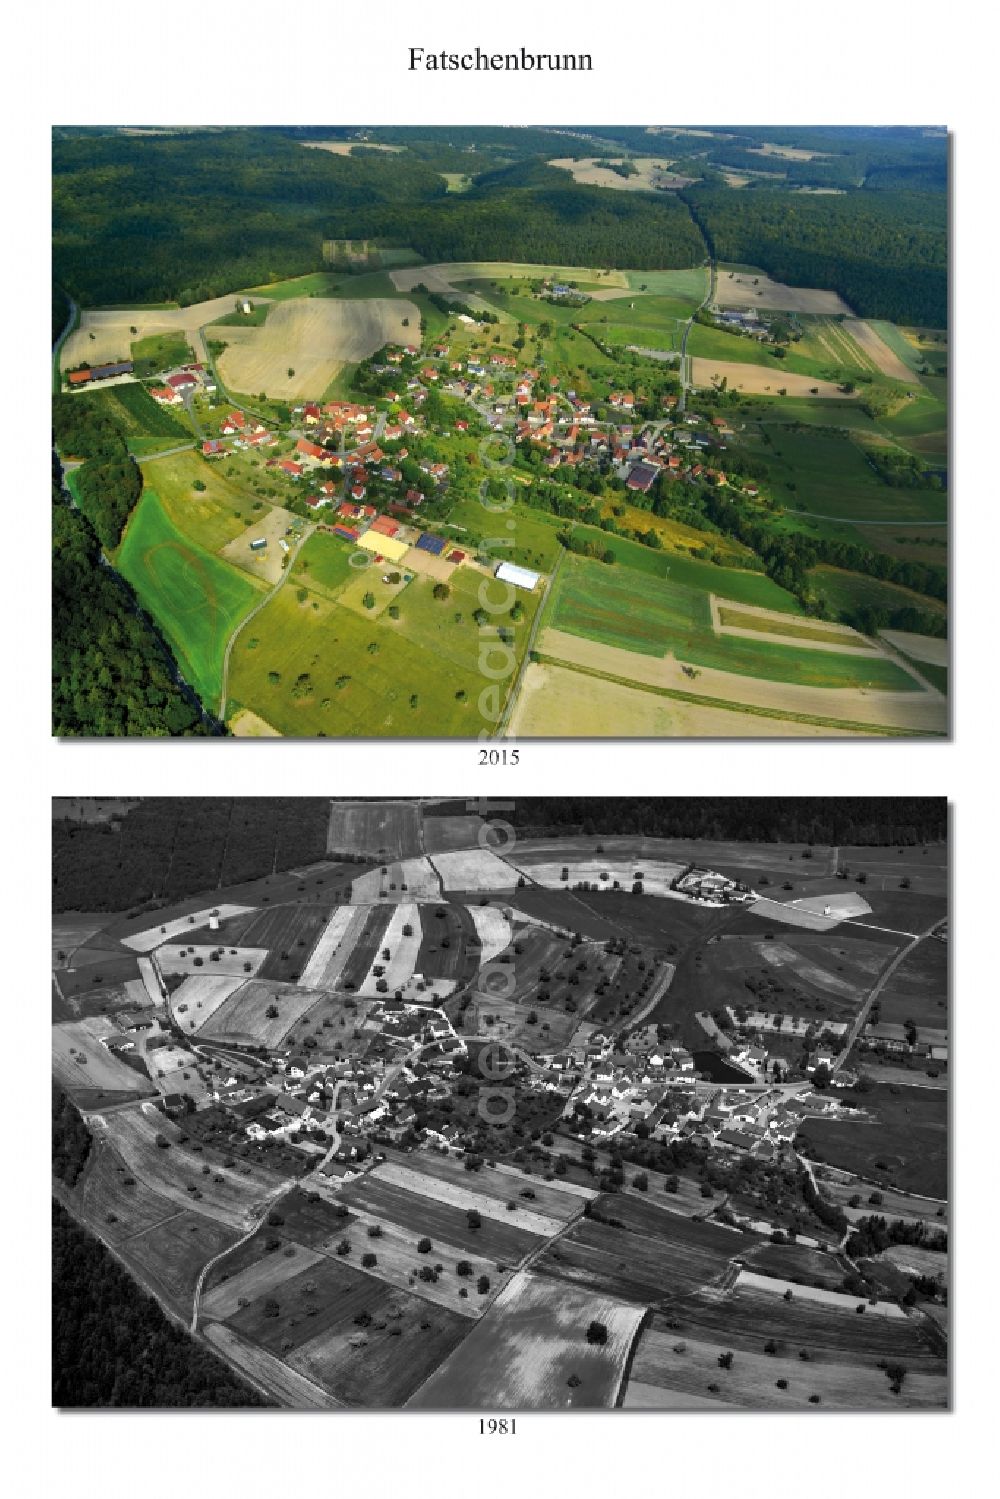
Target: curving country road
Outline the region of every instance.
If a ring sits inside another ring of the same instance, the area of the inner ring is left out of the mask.
[[[708,292],[686,322],[682,336],[679,365],[681,384],[681,392],[677,406],[677,413],[682,414],[686,408],[687,393],[691,387],[687,374],[687,345],[690,332],[694,324],[696,314],[707,306],[714,298],[716,283],[716,267],[714,258],[710,258],[709,263],[710,274]]]
[[[894,957],[882,971],[869,993],[845,1040],[844,1045],[832,1064],[831,1072],[835,1072],[844,1066],[848,1055],[858,1039],[867,1021],[871,1008],[889,979],[904,960],[921,942],[930,938],[937,929],[945,924],[946,918],[938,918],[926,929],[912,938]]]
[[[225,723],[225,716],[228,692],[228,675],[232,650],[238,637],[243,630],[274,598],[291,576],[294,562],[299,552],[315,529],[315,525],[306,523],[306,528],[296,545],[287,553],[287,564],[280,578],[273,588],[265,593],[257,605],[236,625],[227,642],[224,658],[220,702],[217,715],[220,722]]]

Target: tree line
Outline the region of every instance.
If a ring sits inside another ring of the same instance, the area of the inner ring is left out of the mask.
[[[53,822],[53,910],[119,911],[137,907],[146,908],[319,860],[325,856],[329,799],[303,797],[146,798],[114,824]]]
[[[139,1287],[98,1240],[87,1233],[58,1203],[53,1202],[52,1251],[53,1304],[52,1309],[52,1402],[57,1408],[234,1408],[267,1406],[268,1402],[166,1316],[154,1299]]]
[[[516,828],[575,829],[584,836],[619,834],[668,838],[858,846],[913,846],[947,839],[947,802],[945,798],[908,797],[673,797],[641,798],[603,795],[599,797],[519,797],[514,808],[501,814]],[[443,803],[428,809],[428,815],[449,815],[465,803]]]
[[[859,315],[936,328],[947,327],[947,195],[942,193],[893,191],[874,193],[856,189],[836,195],[793,194],[772,186],[736,191],[714,185],[695,185],[682,193],[717,260],[755,265],[780,281],[835,290]]]
[[[70,737],[200,735],[218,731],[191,689],[181,684],[170,652],[156,628],[140,610],[127,582],[103,564],[99,539],[88,518],[69,503],[61,488],[61,467],[53,454],[52,515],[52,728],[55,735]]]

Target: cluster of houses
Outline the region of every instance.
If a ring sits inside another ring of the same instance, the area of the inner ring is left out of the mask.
[[[213,375],[203,364],[195,362],[181,367],[166,374],[161,385],[148,387],[148,394],[162,406],[176,406],[182,404],[185,399],[201,391],[207,394],[214,394],[217,388]]]

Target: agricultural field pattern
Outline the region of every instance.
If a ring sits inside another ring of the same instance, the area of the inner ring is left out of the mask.
[[[477,805],[436,799],[350,800],[61,799],[53,805],[53,1196],[59,1211],[172,1323],[190,1358],[213,1359],[237,1390],[196,1404],[262,1403],[291,1409],[896,1411],[948,1407],[948,865],[946,804],[912,799],[672,802],[534,800],[493,822]],[[79,1381],[60,1404],[156,1405],[156,1390],[118,1370],[111,1387],[78,1349]],[[53,1297],[64,1329],[83,1287],[57,1271]]]
[[[540,130],[347,131],[331,141],[300,133],[56,134],[54,433],[63,525],[92,528],[92,566],[111,565],[141,610],[166,682],[143,698],[134,661],[94,659],[101,686],[88,696],[74,649],[95,633],[96,606],[56,618],[56,733],[227,733],[242,737],[423,738],[945,736],[949,730],[946,140],[924,131],[782,131],[783,140],[610,127],[582,140]],[[228,163],[248,141],[296,187],[275,204],[273,233],[233,265],[221,222],[261,206],[226,197],[189,238],[185,170],[229,195]],[[178,266],[164,266],[141,238],[116,239],[118,168],[164,172],[154,212],[178,216]],[[78,258],[98,200],[107,204],[108,272]],[[866,172],[869,158],[922,184],[906,193]],[[609,245],[583,221],[619,226]],[[122,711],[101,702],[109,675]],[[496,178],[514,160],[519,187]],[[372,202],[352,209],[365,182]],[[498,246],[483,260],[470,244]]]

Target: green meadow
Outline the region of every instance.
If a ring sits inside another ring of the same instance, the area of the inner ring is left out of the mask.
[[[543,624],[605,644],[657,657],[671,654],[684,663],[761,679],[828,688],[866,687],[893,690],[917,690],[911,678],[888,659],[853,656],[843,652],[799,648],[769,641],[715,636],[707,594],[669,579],[654,579],[578,557],[569,557],[552,588]]]
[[[171,648],[182,673],[210,708],[219,705],[225,645],[234,627],[261,597],[262,586],[198,545],[174,525],[155,492],[146,489],[132,515],[114,563],[130,584],[143,607],[155,618]]]
[[[774,498],[787,508],[850,522],[892,520],[917,522],[944,519],[948,503],[943,492],[890,486],[881,481],[863,446],[841,433],[770,427],[771,444],[753,444],[754,456],[767,464],[769,485]]]
[[[484,640],[472,615],[480,605],[480,588],[489,581],[473,571],[460,568],[452,575],[447,599],[434,598],[434,580],[418,575],[397,597],[398,619],[385,612],[370,619],[322,594],[287,586],[277,593],[237,642],[231,661],[230,686],[232,701],[252,706],[284,735],[364,737],[472,737],[494,725],[479,707],[480,694],[492,684],[489,672],[504,672],[496,681],[501,707],[526,644],[539,596],[519,594],[524,613],[518,622],[496,617],[495,624],[506,623],[513,633],[511,653],[493,644],[485,663],[479,659]]]

